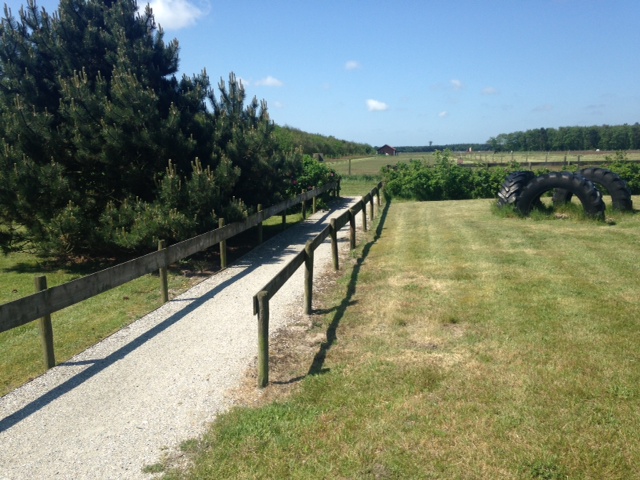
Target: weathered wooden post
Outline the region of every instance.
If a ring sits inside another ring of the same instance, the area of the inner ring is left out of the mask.
[[[349,209],[350,236],[350,249],[353,250],[356,248],[356,221],[355,217],[356,213],[353,209]]]
[[[257,226],[258,241],[258,245],[263,243],[263,226],[262,221],[260,221]],[[257,209],[259,216],[263,209],[262,204],[258,204]]]
[[[301,204],[302,206],[302,220],[305,220],[306,218],[306,202],[303,195]],[[304,191],[303,194],[304,196]]]
[[[258,304],[258,387],[262,388],[266,387],[269,381],[269,300],[267,291],[262,291],[257,294]]]
[[[220,243],[220,259],[221,269],[226,269],[227,267],[227,244],[226,240],[222,240]],[[218,228],[221,228],[225,226],[225,219],[223,218],[219,218],[219,223]]]
[[[49,369],[55,366],[55,357],[53,339],[53,331],[52,327],[51,316],[48,314],[39,319],[39,330],[43,349],[45,365],[47,369]],[[47,290],[47,283],[46,276],[35,277],[35,288],[36,292],[45,291]]]
[[[317,196],[313,196],[312,201],[312,214],[315,214],[317,210]]]
[[[312,314],[312,298],[313,274],[314,252],[312,246],[312,242],[308,241],[305,246],[305,262],[304,260],[305,268],[304,293],[304,313],[308,315]]]
[[[370,197],[370,204],[369,202],[370,210],[370,217],[372,223],[374,219],[374,201],[373,194],[371,194]]]
[[[286,228],[286,216],[287,218],[286,208],[285,208],[282,213],[282,221],[281,225],[283,232]]]
[[[375,189],[377,200],[377,205],[379,209],[381,206],[380,190],[377,186]]]
[[[163,303],[169,302],[168,286],[167,261],[166,240],[158,240],[158,251],[164,251],[162,265],[159,270],[159,274],[161,286],[162,299]]]
[[[363,231],[366,232],[367,230],[367,223],[366,208],[366,204],[363,199],[360,202],[362,210],[362,223]]]
[[[341,179],[338,179],[337,184],[336,196],[339,198],[340,196],[341,183]]]
[[[335,271],[339,270],[339,262],[338,247],[337,236],[336,219],[332,218],[330,221],[330,232],[332,252],[333,264]]]

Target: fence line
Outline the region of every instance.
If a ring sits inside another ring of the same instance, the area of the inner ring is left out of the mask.
[[[156,271],[160,272],[162,295],[164,301],[168,300],[167,284],[165,279],[166,271],[169,265],[206,249],[216,244],[222,244],[228,239],[255,226],[261,226],[263,221],[281,212],[284,221],[286,221],[286,210],[302,202],[303,211],[307,201],[329,191],[334,191],[338,196],[340,187],[339,182],[331,182],[325,186],[304,192],[278,204],[259,211],[241,222],[224,225],[224,219],[221,219],[221,227],[165,248],[159,241],[159,250],[58,286],[47,288],[46,281],[36,284],[36,293],[5,304],[0,305],[0,333],[23,325],[38,319],[46,319],[53,313],[122,285],[145,275]],[[42,329],[46,334],[43,338],[43,343],[51,347],[45,347],[45,362],[48,368],[53,367],[52,332],[50,326]],[[46,320],[42,320],[40,324],[47,325]]]
[[[327,237],[331,237],[333,264],[335,270],[339,269],[337,238],[337,232],[349,222],[350,228],[350,249],[356,248],[355,225],[356,215],[361,211],[363,216],[362,226],[364,231],[367,231],[366,214],[366,204],[370,203],[370,218],[372,223],[374,219],[374,197],[377,197],[377,204],[379,208],[381,204],[380,195],[382,182],[353,206],[337,218],[331,219],[330,224],[313,239],[307,242],[304,249],[297,254],[260,290],[253,296],[253,314],[258,316],[258,388],[267,387],[269,375],[269,301],[297,270],[300,266],[305,265],[304,295],[304,314],[312,314],[313,253],[324,241]]]

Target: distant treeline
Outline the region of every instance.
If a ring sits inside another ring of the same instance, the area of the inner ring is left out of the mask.
[[[467,143],[463,143],[461,144],[431,145],[427,146],[408,146],[396,147],[396,151],[400,153],[432,152],[449,150],[454,152],[461,151],[469,151],[470,147],[474,151],[491,151],[492,149],[491,145],[487,144]]]
[[[542,128],[503,134],[490,138],[488,142],[491,150],[500,151],[554,151],[601,150],[616,151],[640,149],[640,124],[636,122],[633,126],[627,124],[615,126],[604,125],[600,126],[578,127]]]
[[[276,126],[274,134],[282,150],[287,151],[293,151],[298,148],[302,149],[302,154],[308,154],[321,153],[326,157],[336,158],[351,155],[367,155],[374,154],[375,150],[371,145],[347,141],[338,139],[332,136],[325,136],[318,134],[311,134],[295,128],[287,126]]]
[[[627,124],[615,126],[606,125],[582,127],[578,126],[553,128],[541,128],[500,134],[491,138],[485,144],[472,143],[420,146],[409,146],[395,147],[398,153],[430,152],[447,150],[456,151],[502,151],[573,151],[594,150],[613,151],[640,150],[640,122],[632,125]]]

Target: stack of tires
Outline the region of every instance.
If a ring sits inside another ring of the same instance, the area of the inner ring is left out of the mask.
[[[510,174],[503,184],[498,194],[498,206],[512,205],[524,215],[528,215],[534,207],[540,204],[540,199],[543,194],[554,189],[553,201],[554,205],[559,205],[569,202],[574,195],[579,199],[587,215],[595,218],[604,219],[605,205],[600,191],[596,185],[600,186],[611,195],[613,208],[622,211],[633,211],[631,193],[625,181],[616,174],[609,170],[601,168],[586,168],[577,173],[563,172],[554,172],[538,176],[530,171],[520,171]]]

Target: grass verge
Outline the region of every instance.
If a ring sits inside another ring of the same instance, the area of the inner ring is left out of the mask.
[[[185,443],[183,450],[192,463],[189,469],[165,469],[166,478],[512,478],[533,479],[598,478],[617,479],[636,478],[640,455],[640,323],[639,279],[636,262],[640,217],[619,214],[611,224],[559,218],[524,219],[494,216],[487,200],[453,202],[393,203],[377,229],[378,240],[366,242],[337,277],[337,285],[323,290],[306,334],[316,353],[296,357],[262,396],[267,398],[286,385],[295,385],[293,392],[257,408],[238,407],[221,416],[202,439]],[[302,342],[288,345],[287,354],[294,357]]]
[[[148,275],[53,314],[54,346],[57,363],[61,363],[161,306],[160,281],[158,275]],[[109,266],[79,266],[63,267],[44,262],[31,254],[16,253],[0,257],[0,305],[34,293],[34,277],[46,274],[49,288],[64,283]],[[45,372],[44,358],[37,321],[0,334],[0,397]],[[218,247],[214,246],[208,251],[173,265],[169,271],[169,282],[170,298],[175,297],[219,269]],[[252,248],[258,237],[254,229],[229,241],[228,248],[228,261],[232,262]],[[264,222],[263,236],[265,240],[301,221],[301,213],[287,214],[287,224],[282,224],[281,216],[275,216]]]

